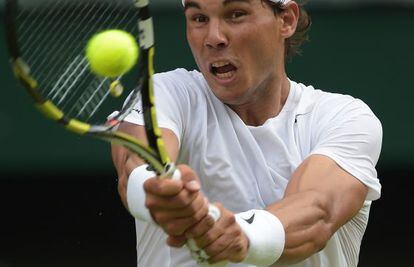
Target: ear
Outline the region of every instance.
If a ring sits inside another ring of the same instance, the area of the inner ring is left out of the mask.
[[[300,14],[300,9],[298,5],[295,1],[291,1],[285,5],[284,10],[284,11],[279,14],[280,17],[282,21],[281,33],[284,38],[286,39],[290,37],[295,33],[298,22],[298,21]]]

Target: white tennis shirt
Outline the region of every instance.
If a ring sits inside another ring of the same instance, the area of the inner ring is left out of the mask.
[[[203,193],[213,202],[219,201],[228,209],[236,213],[252,209],[261,209],[281,199],[292,174],[303,160],[313,154],[321,154],[330,157],[345,170],[357,178],[369,188],[364,207],[360,211],[352,220],[338,230],[323,250],[295,266],[348,267],[357,265],[360,245],[368,220],[371,201],[379,198],[381,189],[375,168],[380,153],[382,140],[382,130],[381,123],[365,103],[350,96],[325,92],[292,81],[288,98],[281,112],[258,127],[247,126],[233,111],[216,98],[199,72],[179,69],[169,72],[154,75],[154,86],[158,119],[160,127],[171,129],[180,141],[180,152],[178,162],[190,165],[198,174],[201,181]],[[191,258],[186,248],[170,249],[165,243],[166,236],[158,228],[136,220],[138,267],[155,267],[168,266],[190,267],[198,265]],[[143,125],[143,119],[138,107],[127,117],[126,121]],[[249,266],[244,264],[229,264],[229,266]]]

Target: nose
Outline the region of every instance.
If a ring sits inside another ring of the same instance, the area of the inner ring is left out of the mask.
[[[205,45],[209,48],[218,49],[222,49],[228,46],[228,39],[226,35],[225,31],[219,20],[210,20],[208,27],[208,30],[207,35],[205,41]]]

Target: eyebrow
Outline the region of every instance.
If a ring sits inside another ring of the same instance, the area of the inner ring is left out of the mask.
[[[242,2],[249,3],[252,1],[250,0],[224,0],[223,3],[224,6],[228,5],[235,2]]]
[[[187,1],[189,2],[185,2],[184,7],[184,11],[185,11],[190,8],[192,8],[201,9],[200,5],[198,3],[191,1]]]
[[[185,3],[184,10],[185,11],[190,8],[202,9],[201,8],[201,7],[198,3],[191,1],[189,1]],[[250,0],[224,0],[222,4],[224,5],[222,6],[226,6],[232,3],[239,2],[249,3],[252,1]]]

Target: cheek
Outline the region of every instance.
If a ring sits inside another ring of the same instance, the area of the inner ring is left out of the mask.
[[[203,44],[202,41],[203,40],[192,31],[187,30],[187,41],[188,43],[194,58],[196,62],[200,69],[202,66],[198,63],[200,63],[201,52]]]
[[[261,76],[266,75],[274,70],[275,58],[276,53],[276,49],[268,38],[257,38],[252,40],[241,42],[244,43],[248,43],[249,45],[245,45],[241,47],[242,51],[241,59],[243,59],[245,67],[248,73],[250,73],[250,79],[260,79]]]

